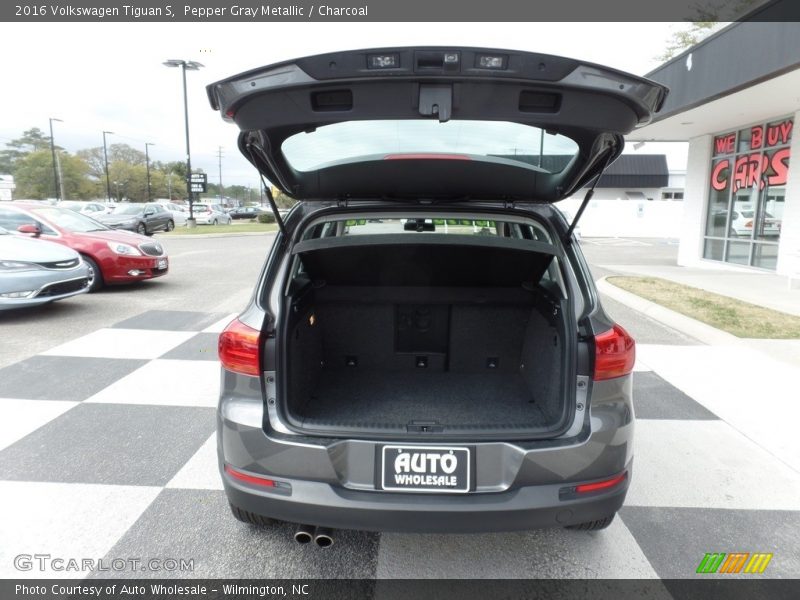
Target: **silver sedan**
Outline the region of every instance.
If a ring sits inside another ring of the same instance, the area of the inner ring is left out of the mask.
[[[0,310],[39,305],[87,292],[89,270],[77,252],[56,243],[14,235],[0,227]]]

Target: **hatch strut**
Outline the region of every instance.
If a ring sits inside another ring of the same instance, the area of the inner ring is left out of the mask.
[[[278,227],[282,235],[285,236],[286,232],[285,226],[276,204],[271,190],[271,186],[268,186],[266,181],[260,169],[256,167],[259,173],[261,183],[264,187],[269,205],[274,216]],[[247,151],[251,156],[255,167],[256,158],[255,149],[258,149],[263,157],[265,153],[261,148],[250,142],[246,144]]]
[[[609,148],[609,154],[602,168],[597,176],[594,180],[590,188],[587,192],[576,214],[565,235],[562,240],[563,245],[568,248],[571,244],[574,230],[578,223],[578,222],[593,196],[595,188],[600,179],[609,165],[614,155],[613,149]]]

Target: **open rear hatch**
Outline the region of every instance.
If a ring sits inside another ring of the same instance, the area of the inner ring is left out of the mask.
[[[239,147],[267,179],[296,199],[378,197],[407,198],[519,198],[552,201],[566,197],[598,175],[606,163],[622,152],[624,134],[648,122],[665,100],[667,89],[652,81],[593,64],[548,55],[493,49],[428,47],[424,48],[392,48],[343,52],[314,56],[263,67],[208,85],[207,91],[212,107],[241,128]]]
[[[256,69],[207,86],[211,106],[240,128],[239,148],[263,175],[289,196],[310,203],[304,220],[287,231],[272,203],[282,234],[277,241],[288,255],[284,279],[273,282],[281,300],[268,309],[264,333],[277,371],[266,379],[268,397],[279,399],[273,411],[290,430],[319,435],[409,438],[417,435],[469,439],[531,439],[563,435],[579,419],[576,386],[590,369],[579,361],[578,341],[574,293],[565,271],[567,236],[558,239],[551,225],[507,208],[517,201],[551,203],[597,180],[603,169],[622,152],[624,134],[648,122],[663,103],[668,90],[655,82],[593,64],[546,55],[493,49],[424,47],[351,51],[308,57]]]

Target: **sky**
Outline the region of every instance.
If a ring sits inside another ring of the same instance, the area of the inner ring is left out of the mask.
[[[48,133],[48,117],[63,119],[53,124],[55,142],[71,152],[102,145],[102,130],[113,132],[107,143],[126,143],[144,152],[145,142],[151,142],[150,159],[164,161],[185,160],[184,116],[180,70],[161,65],[167,59],[195,60],[206,66],[198,72],[187,72],[192,165],[209,172],[209,182],[218,182],[217,149],[222,146],[223,184],[259,186],[257,173],[236,149],[237,127],[224,121],[208,106],[205,85],[246,70],[295,57],[340,50],[399,45],[470,45],[540,52],[587,60],[641,75],[655,68],[671,34],[685,25],[677,23],[282,23],[0,23],[0,56],[4,56],[0,102],[0,144],[4,144],[34,126]],[[666,153],[671,171],[685,169],[686,145],[647,143],[638,153]]]

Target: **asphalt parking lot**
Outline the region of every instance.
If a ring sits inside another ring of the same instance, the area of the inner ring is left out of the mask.
[[[794,577],[800,567],[800,475],[797,468],[726,421],[714,387],[694,387],[690,368],[716,358],[715,351],[615,302],[605,302],[610,314],[637,337],[638,349],[634,388],[637,416],[636,456],[631,491],[618,519],[605,531],[591,533],[560,530],[474,535],[414,535],[337,532],[335,545],[328,550],[295,544],[290,524],[261,530],[235,521],[229,514],[216,467],[214,433],[218,370],[215,347],[217,333],[247,300],[273,236],[171,238],[166,241],[172,271],[163,279],[80,297],[0,319],[0,493],[4,510],[0,514],[0,577],[105,576],[109,573],[20,572],[13,567],[19,553],[44,553],[64,557],[108,559],[123,557],[194,559],[194,570],[178,576],[217,577],[423,578],[428,577],[501,578],[689,578],[706,552],[774,552],[766,577]],[[663,240],[584,240],[583,247],[596,277],[613,272],[607,266],[632,261],[673,261],[677,247]],[[171,575],[126,569],[113,575],[142,577]]]

